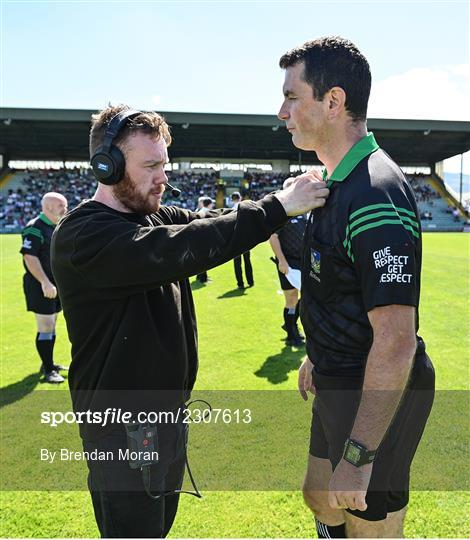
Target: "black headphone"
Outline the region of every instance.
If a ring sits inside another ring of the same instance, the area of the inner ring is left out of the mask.
[[[96,178],[100,182],[107,185],[113,185],[119,183],[124,176],[125,166],[125,157],[119,148],[112,144],[122,128],[126,125],[128,121],[142,113],[133,109],[123,111],[115,115],[110,121],[105,131],[103,143],[95,152],[90,161],[91,167]]]

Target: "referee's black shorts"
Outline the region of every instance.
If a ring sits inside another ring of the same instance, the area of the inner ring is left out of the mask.
[[[366,511],[346,510],[356,516],[369,521],[385,520],[387,513],[400,510],[408,504],[410,466],[432,407],[434,396],[434,369],[428,356],[423,352],[416,356],[409,383],[396,414],[382,443],[373,466],[372,474],[366,499],[367,507]],[[324,375],[314,371],[313,377],[316,389],[316,396],[314,400],[310,442],[310,454],[315,457],[329,459],[334,469],[342,457],[345,442],[351,432],[361,396],[362,378],[341,377]]]
[[[57,313],[61,311],[61,304],[58,296],[54,299],[45,298],[42,289],[41,284],[32,276],[26,273],[23,278],[23,288],[26,301],[27,311],[31,311],[38,314],[48,315]]]
[[[284,291],[290,290],[294,290],[295,288],[290,282],[287,278],[286,275],[279,271],[279,261],[276,257],[275,260],[277,267],[278,276],[281,288]],[[288,262],[290,268],[296,269],[300,269],[300,261],[290,259]]]

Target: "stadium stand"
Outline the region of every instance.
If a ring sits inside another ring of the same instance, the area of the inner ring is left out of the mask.
[[[43,194],[50,191],[56,191],[61,193],[67,198],[70,208],[74,207],[82,200],[92,196],[96,188],[96,182],[90,169],[79,169],[39,170],[17,171],[9,182],[2,187],[0,199],[0,232],[20,232],[27,222],[41,211],[41,199]]]
[[[173,185],[181,190],[181,194],[179,198],[175,199],[167,196],[164,203],[168,205],[173,204],[189,210],[195,210],[197,207],[197,201],[200,196],[208,196],[215,200],[216,196],[216,184],[218,177],[215,171],[210,170],[207,172],[186,172],[182,173],[172,172],[167,172],[168,181]]]
[[[75,207],[80,201],[91,197],[96,189],[96,182],[90,169],[79,169],[39,170],[16,171],[2,187],[0,199],[0,232],[9,233],[19,233],[27,222],[39,212],[42,195],[49,191],[58,191],[66,196],[70,209]],[[452,200],[443,187],[443,183],[436,179],[422,174],[408,175],[417,199],[423,230],[430,231],[463,231],[465,220],[458,208],[452,204]],[[217,172],[212,169],[202,171],[168,172],[169,181],[175,186],[181,188],[182,194],[177,200],[168,196],[164,204],[173,204],[192,210],[196,209],[198,197],[205,195],[215,199],[219,177]],[[234,187],[242,192],[242,197],[257,200],[269,192],[278,189],[288,175],[284,173],[272,172],[266,173],[246,172],[241,183],[233,186],[226,184],[225,189]]]
[[[410,181],[413,188],[418,205],[423,231],[462,231],[464,226],[465,220],[457,206],[453,205],[451,197],[440,184],[438,180],[432,177],[418,174],[418,175],[409,176]]]

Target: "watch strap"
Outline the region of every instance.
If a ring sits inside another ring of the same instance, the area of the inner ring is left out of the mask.
[[[343,455],[343,459],[344,459],[353,465],[359,467],[368,464],[373,463],[375,459],[377,454],[377,450],[371,451],[355,440],[348,438],[345,443]]]

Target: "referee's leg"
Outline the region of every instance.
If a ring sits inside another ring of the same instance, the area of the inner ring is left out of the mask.
[[[405,507],[398,511],[388,513],[386,519],[378,521],[368,521],[346,512],[344,514],[346,521],[346,528],[347,538],[404,538],[404,534],[403,525],[407,507]]]
[[[308,467],[303,486],[303,493],[304,501],[313,513],[316,521],[319,536],[327,538],[326,534],[322,536],[322,530],[326,530],[328,535],[333,530],[346,522],[346,538],[404,538],[403,525],[407,507],[395,512],[388,513],[386,519],[377,521],[370,521],[362,519],[342,510],[333,510],[328,504],[328,487],[332,472],[332,467],[329,460],[309,455]]]
[[[37,352],[40,357],[43,369],[46,374],[50,373],[54,370],[53,356],[53,352],[55,341],[56,314],[49,314],[35,313],[35,315],[37,326],[37,332],[35,340]]]
[[[304,500],[307,505],[314,514],[316,521],[331,527],[336,527],[344,524],[345,520],[344,515],[342,510],[333,509],[329,506],[328,499],[328,488],[330,479],[332,475],[332,467],[329,459],[319,458],[309,454],[307,471],[302,489]]]
[[[345,511],[347,538],[404,538],[403,526],[408,500],[410,467],[423,432],[433,404],[435,383],[432,362],[426,354],[421,354],[416,357],[408,385],[399,408],[384,440],[383,445],[391,437],[394,441],[394,452],[380,463],[381,471],[390,470],[390,476],[388,483],[388,501],[386,518],[379,521],[369,521]],[[383,490],[386,486],[379,481],[372,490],[377,489]],[[380,455],[375,465],[379,466]],[[372,476],[371,484],[375,481]]]
[[[37,326],[37,331],[45,333],[54,333],[56,324],[57,314],[45,314],[35,313],[36,320]]]

